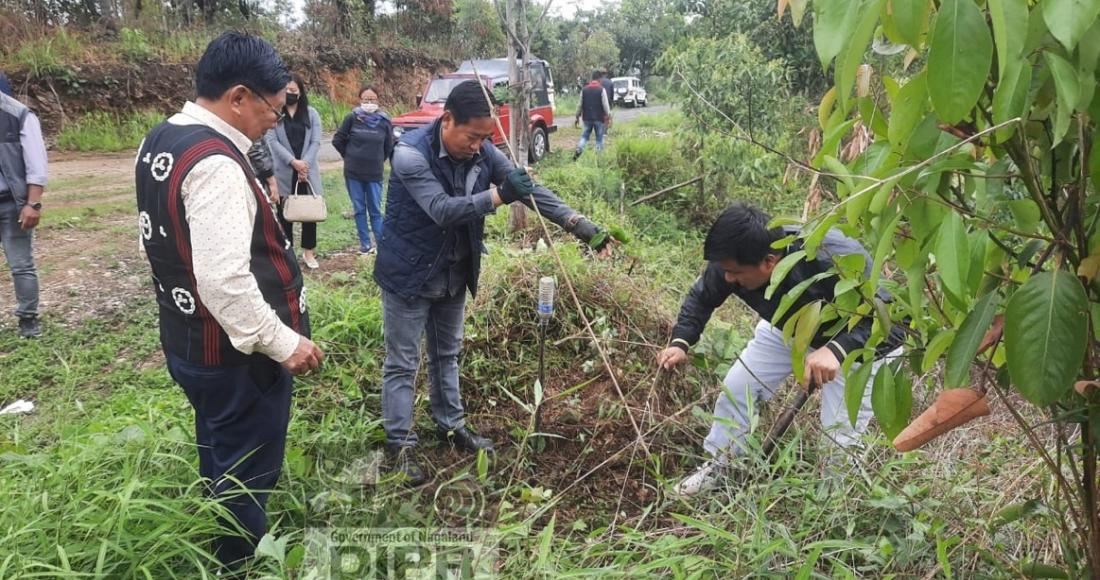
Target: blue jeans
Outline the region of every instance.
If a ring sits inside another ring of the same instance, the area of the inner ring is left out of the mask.
[[[34,230],[23,230],[19,224],[19,211],[13,199],[9,197],[0,202],[0,241],[12,275],[17,306],[14,314],[21,318],[38,316],[39,286],[33,255],[33,244]]]
[[[368,229],[368,213],[370,226],[376,240],[381,240],[383,221],[383,214],[381,208],[383,185],[381,181],[361,181],[347,176],[346,181],[349,196],[352,201],[359,241],[360,249],[365,251],[372,247],[370,233]]]
[[[591,122],[585,121],[582,135],[577,146],[577,151],[582,153],[588,141],[590,136],[594,129],[596,136],[596,150],[602,152],[605,132],[605,124],[602,122]]]
[[[382,290],[386,357],[383,368],[382,403],[383,424],[388,445],[415,446],[419,440],[413,428],[414,385],[419,366],[421,336],[426,335],[430,389],[430,404],[433,417],[439,427],[446,430],[457,429],[464,424],[464,409],[460,395],[458,357],[462,346],[465,296],[464,291],[455,296],[448,296],[445,291],[437,298],[418,297],[410,301],[390,292]]]
[[[171,353],[166,353],[167,365],[172,378],[182,387],[194,410],[200,475],[209,481],[209,493],[223,503],[246,531],[248,535],[227,535],[215,539],[215,554],[224,565],[231,566],[252,555],[256,544],[266,532],[266,502],[281,473],[291,403],[292,377],[280,364],[266,358],[252,364],[237,366],[207,366],[189,362]],[[232,530],[237,522],[221,522]]]

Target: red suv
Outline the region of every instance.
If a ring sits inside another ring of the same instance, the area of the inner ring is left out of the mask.
[[[549,134],[556,131],[553,109],[553,82],[546,61],[534,60],[528,63],[533,86],[528,120],[530,135],[529,161],[534,162],[541,160],[550,150]],[[475,78],[472,65],[467,61],[462,64],[458,72],[437,76],[431,79],[419,99],[417,109],[392,119],[394,138],[400,138],[403,133],[429,124],[442,115],[445,102],[452,89],[460,83]],[[474,62],[484,84],[492,90],[498,88],[507,88],[509,82],[507,59],[493,59]],[[510,130],[510,108],[506,103],[499,107],[498,113],[505,132]],[[493,143],[504,148],[504,137],[494,130]]]

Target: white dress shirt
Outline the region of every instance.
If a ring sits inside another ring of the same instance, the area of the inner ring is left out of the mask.
[[[215,154],[203,159],[192,168],[180,187],[191,237],[192,265],[200,299],[216,321],[226,333],[234,347],[245,354],[260,352],[281,363],[292,355],[300,340],[299,334],[281,321],[275,311],[265,300],[250,269],[252,237],[257,211],[271,211],[270,207],[259,208],[247,177],[236,161],[224,155]],[[181,111],[167,121],[176,125],[206,125],[229,139],[246,159],[253,141],[212,112],[192,102],[187,102]]]

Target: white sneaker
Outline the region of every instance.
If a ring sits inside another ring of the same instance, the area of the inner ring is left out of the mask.
[[[315,257],[311,255],[303,255],[303,262],[311,269],[318,269],[319,265]]]
[[[726,476],[726,467],[714,460],[709,460],[699,467],[696,471],[679,482],[674,489],[674,493],[681,497],[690,497],[718,488]]]

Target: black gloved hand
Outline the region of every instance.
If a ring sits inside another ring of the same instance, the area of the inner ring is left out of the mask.
[[[610,241],[610,237],[597,225],[582,216],[577,219],[576,223],[572,226],[571,231],[574,235],[589,245],[594,251],[598,252],[604,248]]]
[[[501,199],[504,204],[510,204],[514,202],[528,197],[533,193],[534,185],[533,181],[525,168],[516,168],[508,174],[505,180],[499,187],[498,192]]]

